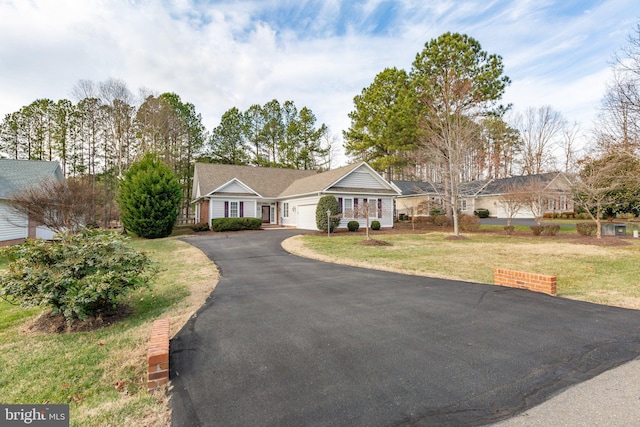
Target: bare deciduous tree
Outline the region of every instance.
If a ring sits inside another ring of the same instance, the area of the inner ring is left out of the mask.
[[[526,191],[527,189],[512,183],[506,188],[504,193],[499,198],[499,203],[504,210],[507,217],[507,227],[511,227],[513,218],[524,208],[529,205],[528,200],[530,196]]]
[[[74,233],[91,223],[95,221],[94,207],[95,203],[90,181],[86,179],[72,178],[65,181],[47,180],[36,186],[31,186],[12,194],[8,204],[13,211],[30,218],[34,222],[43,225],[57,233],[67,232]]]
[[[640,176],[638,159],[626,153],[615,153],[595,159],[587,158],[582,161],[582,168],[579,175],[573,186],[574,200],[577,205],[585,209],[597,226],[597,238],[601,238],[601,221],[606,208],[610,206],[628,204],[631,198],[636,198],[636,205],[640,196]]]
[[[554,146],[557,142],[557,138],[561,133],[566,123],[560,112],[555,111],[551,106],[548,105],[537,108],[529,107],[525,113],[521,114],[516,117],[516,127],[519,131],[522,139],[523,174],[528,175],[533,175],[548,171],[552,164],[554,158],[552,153]]]

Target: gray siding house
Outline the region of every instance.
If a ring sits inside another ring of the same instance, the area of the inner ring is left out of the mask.
[[[14,193],[26,188],[38,185],[44,181],[50,179],[64,181],[63,172],[58,162],[0,159],[0,245],[19,243],[28,238],[36,238],[51,239],[55,235],[51,230],[33,221],[25,215],[17,213],[10,208],[8,203]]]
[[[369,220],[379,220],[382,227],[393,227],[393,200],[400,192],[376,172],[366,163],[362,162],[320,173],[313,171],[215,164],[196,163],[195,167],[193,191],[197,222],[210,223],[211,219],[227,217],[250,217],[261,218],[264,224],[278,225],[310,230],[317,230],[315,217],[317,203],[322,196],[333,195],[341,206],[342,216],[339,228],[346,228],[348,221],[356,220],[364,227],[366,219],[357,214],[359,206],[369,205]]]

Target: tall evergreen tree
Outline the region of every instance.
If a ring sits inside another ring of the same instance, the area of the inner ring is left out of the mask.
[[[138,162],[132,165],[121,182],[118,200],[121,212],[121,220],[125,228],[143,238],[158,238],[170,235],[175,225],[182,196],[180,183],[169,167],[154,154],[149,153]]]

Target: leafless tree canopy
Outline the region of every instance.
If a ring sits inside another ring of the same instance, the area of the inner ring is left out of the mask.
[[[58,233],[65,231],[73,233],[95,221],[94,212],[95,204],[94,195],[91,189],[91,183],[82,179],[70,179],[66,181],[46,180],[39,185],[26,188],[13,194],[8,203],[11,209],[20,214],[27,216],[33,221]]]

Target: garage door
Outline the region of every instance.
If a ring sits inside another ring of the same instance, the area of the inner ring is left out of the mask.
[[[316,205],[302,205],[298,207],[298,215],[297,228],[301,229],[312,230],[317,230],[315,215],[316,209]]]

